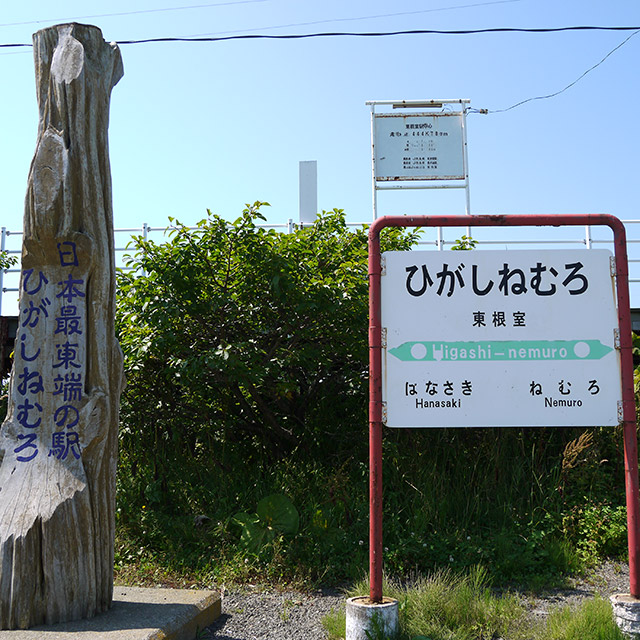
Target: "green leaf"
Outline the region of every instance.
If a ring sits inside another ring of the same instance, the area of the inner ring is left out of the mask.
[[[257,513],[261,523],[271,530],[278,533],[286,535],[295,535],[299,527],[299,515],[297,510],[290,499],[286,496],[281,494],[274,494],[262,499],[257,506]]]
[[[237,514],[232,518],[232,522],[241,527],[240,543],[248,552],[257,555],[266,544],[273,539],[273,535],[261,524],[256,514],[250,514],[242,512]]]

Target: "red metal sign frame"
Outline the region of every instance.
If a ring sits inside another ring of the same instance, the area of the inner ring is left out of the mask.
[[[527,226],[607,226],[613,231],[616,268],[616,289],[617,293],[623,412],[625,474],[630,578],[630,594],[636,598],[640,597],[640,503],[638,477],[638,464],[632,348],[632,335],[628,281],[628,263],[626,247],[626,233],[623,223],[614,216],[603,214],[574,214],[528,215],[500,215],[457,216],[451,215],[417,216],[384,216],[374,221],[369,230],[369,417],[370,485],[370,600],[375,603],[382,602],[382,343],[380,283],[381,269],[380,232],[384,227],[494,227]]]

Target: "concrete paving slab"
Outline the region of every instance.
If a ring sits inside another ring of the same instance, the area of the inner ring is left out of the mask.
[[[0,640],[194,640],[197,632],[212,624],[221,614],[221,598],[219,593],[211,591],[145,588],[133,587],[115,587],[112,609],[89,620],[40,626],[27,630],[0,630]]]

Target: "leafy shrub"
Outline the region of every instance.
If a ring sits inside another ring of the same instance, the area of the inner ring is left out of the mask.
[[[196,475],[211,463],[228,473],[237,463],[257,469],[293,454],[310,459],[350,458],[355,448],[367,446],[359,431],[366,424],[368,283],[366,229],[349,230],[343,212],[336,210],[319,216],[314,225],[286,234],[256,226],[263,203],[254,203],[232,224],[211,213],[192,230],[177,222],[167,242],[159,244],[138,237],[127,264],[132,270],[119,273],[117,329],[125,358],[127,385],[121,400],[122,427],[120,434],[123,471],[135,478],[146,503],[181,501],[181,484],[187,467]],[[391,228],[382,237],[384,249],[409,249],[417,235]]]
[[[6,251],[0,251],[0,269],[4,270],[9,268],[17,264],[18,260],[17,256],[12,256]]]
[[[472,250],[476,248],[478,242],[471,237],[464,234],[461,238],[457,239],[451,248],[451,250],[462,251]]]
[[[574,543],[580,556],[587,562],[592,564],[604,557],[623,555],[626,551],[627,545],[627,524],[626,507],[622,506],[614,507],[606,503],[596,503],[589,501],[582,505],[576,505],[563,516],[563,528],[567,538]]]

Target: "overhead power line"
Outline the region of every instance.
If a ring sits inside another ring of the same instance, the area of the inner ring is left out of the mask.
[[[468,4],[456,5],[448,7],[432,7],[428,9],[342,18],[335,18],[299,23],[293,23],[248,29],[244,31],[257,31],[271,29],[313,25],[340,22],[356,21],[395,17],[473,8],[499,4],[508,4],[523,1],[521,0],[485,0],[485,1]],[[97,18],[108,18],[150,13],[159,13],[246,4],[262,2],[266,2],[270,0],[238,0],[234,2],[230,1],[184,6],[107,13],[76,16],[72,20],[81,20]],[[7,23],[0,23],[0,27],[22,26],[33,24],[68,22],[70,18],[52,18],[46,19]],[[198,35],[218,35],[232,32],[218,32]]]
[[[418,30],[387,32],[361,33],[324,33],[284,35],[247,34],[241,35],[214,37],[171,37],[116,41],[119,45],[158,42],[209,42],[244,39],[296,39],[335,36],[357,36],[366,37],[423,34],[460,35],[488,33],[520,32],[527,33],[544,33],[574,31],[634,31],[628,37],[605,55],[601,60],[581,74],[578,78],[570,83],[560,90],[549,94],[528,98],[503,109],[469,109],[469,113],[478,113],[485,114],[506,112],[533,101],[552,98],[568,90],[607,60],[612,54],[623,46],[640,31],[640,26],[572,26],[570,27],[544,28],[492,28],[472,30],[451,30],[447,31],[433,30]],[[32,44],[0,44],[0,48],[21,47],[28,47]],[[259,0],[245,0],[249,1],[261,1]]]
[[[519,28],[505,27],[478,29],[452,30],[435,30],[421,29],[378,32],[330,32],[299,34],[244,34],[225,36],[199,37],[163,37],[115,41],[120,45],[160,42],[213,42],[235,40],[262,39],[304,39],[330,37],[379,37],[409,35],[466,35],[490,33],[530,33],[534,34],[575,31],[635,31],[640,30],[640,26],[569,26],[567,27],[541,28]],[[10,44],[0,44],[0,48],[19,47],[31,47],[32,43],[14,43]]]
[[[76,16],[74,20],[81,20],[97,18],[116,17],[141,14],[198,9],[215,7],[265,2],[269,0],[237,0],[235,1],[227,1],[212,3],[186,6],[140,10],[112,13],[96,14],[80,16]],[[24,26],[25,25],[67,21],[69,19],[63,18],[56,18],[52,19],[37,20],[9,23],[1,23],[0,27]]]
[[[293,23],[273,25],[265,27],[259,27],[242,30],[246,33],[248,32],[265,31],[272,29],[278,29],[307,26],[312,26],[323,24],[342,22],[349,22],[369,20],[385,18],[391,18],[430,13],[457,10],[482,7],[499,4],[507,4],[524,1],[522,0],[491,0],[482,2],[469,4],[456,5],[448,7],[432,7],[427,9],[360,16],[327,19]],[[224,35],[238,32],[237,28],[236,30],[221,31],[197,34],[193,34],[187,37],[199,37]]]
[[[243,34],[226,36],[196,37],[172,37],[117,41],[118,45],[173,41],[188,42],[211,42],[233,40],[260,39],[301,39],[331,37],[380,37],[404,35],[466,35],[488,33],[520,32],[525,33],[545,33],[569,31],[585,31],[589,30],[602,31],[633,31],[640,30],[640,26],[615,26],[611,27],[601,26],[573,26],[569,27],[547,28],[495,28],[460,30],[430,30],[422,29],[379,32],[327,32],[304,34]]]
[[[482,110],[482,113],[502,113],[508,111],[532,101],[547,99],[557,96],[564,92],[576,84],[592,71],[598,67],[608,59],[612,54],[623,46],[632,38],[637,35],[639,31],[635,31],[613,49],[606,54],[601,60],[581,74],[577,79],[567,85],[562,89],[553,93],[545,95],[529,98],[521,101],[506,108],[494,110]]]

